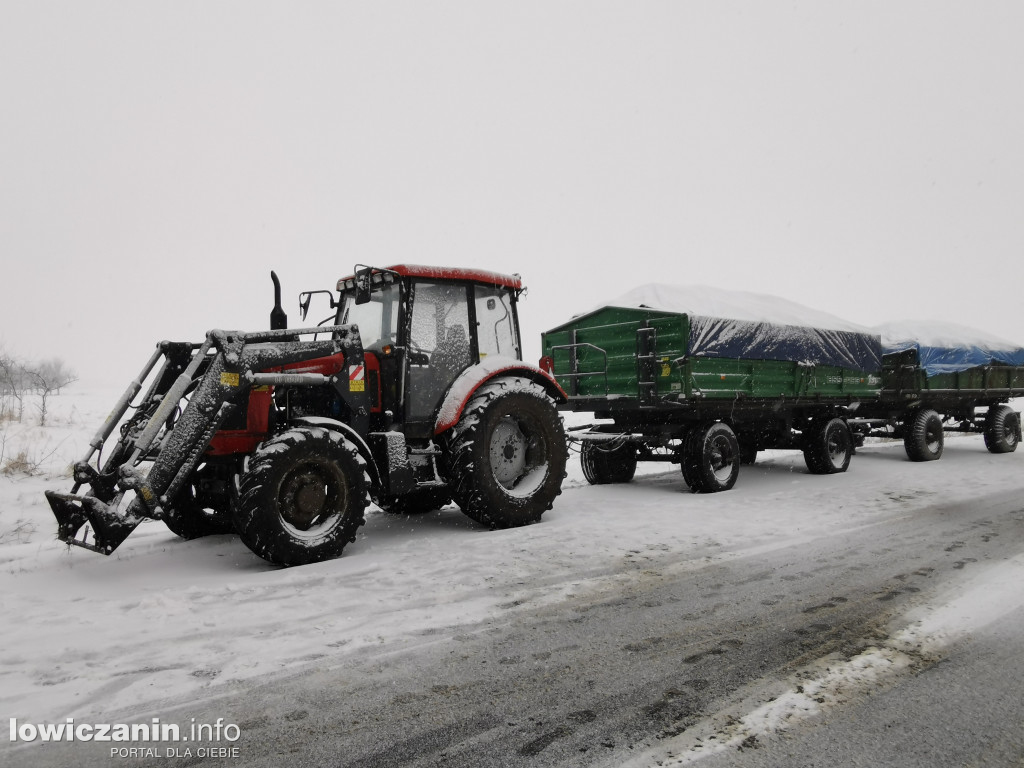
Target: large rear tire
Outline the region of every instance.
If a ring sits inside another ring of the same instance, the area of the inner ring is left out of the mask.
[[[992,405],[987,413],[984,440],[986,447],[990,452],[997,454],[1015,452],[1021,438],[1021,426],[1019,413],[1013,410],[1009,405]]]
[[[711,493],[729,490],[734,486],[738,476],[740,464],[740,447],[734,432],[730,426],[722,422],[717,422],[712,424],[699,426],[690,431],[684,441],[681,468],[684,480],[695,493]]]
[[[904,440],[906,452],[911,461],[920,462],[938,460],[942,455],[944,444],[944,435],[941,416],[935,411],[930,409],[923,409],[914,413],[905,426],[905,433]]]
[[[845,472],[850,464],[854,449],[852,436],[847,425],[842,419],[834,418],[812,424],[804,449],[805,463],[812,474],[829,474]]]
[[[617,446],[612,442],[605,442],[583,441],[580,456],[581,466],[585,477],[590,484],[611,484],[628,483],[633,479],[637,466],[637,449],[632,443],[626,442]]]
[[[467,404],[460,419],[447,438],[449,486],[456,501],[468,517],[492,528],[511,528],[538,522],[560,492],[567,456],[563,426],[552,401],[540,385],[519,377],[504,377],[483,385]]]
[[[346,545],[355,539],[357,529],[363,524],[369,480],[365,471],[365,462],[354,445],[341,434],[322,427],[302,427],[289,430],[261,444],[250,458],[239,479],[239,494],[235,512],[235,525],[242,540],[252,551],[272,563],[289,566],[318,562],[339,556]]]

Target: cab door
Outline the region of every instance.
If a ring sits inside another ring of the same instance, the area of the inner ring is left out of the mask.
[[[478,353],[470,323],[470,287],[464,284],[421,281],[412,283],[411,312],[408,328],[408,370],[405,396],[407,429],[411,434],[428,436],[432,435],[435,414],[443,398],[458,375],[476,361]]]

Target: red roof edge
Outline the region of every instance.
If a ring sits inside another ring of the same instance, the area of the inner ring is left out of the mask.
[[[510,275],[481,269],[448,267],[407,264],[396,264],[384,268],[405,277],[422,278],[444,280],[462,280],[504,287],[519,291],[523,287],[521,278],[517,275]],[[339,290],[342,283],[355,277],[348,276],[339,281]]]

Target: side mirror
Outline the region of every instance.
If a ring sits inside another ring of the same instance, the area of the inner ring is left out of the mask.
[[[374,271],[372,267],[363,267],[355,271],[355,305],[367,304],[371,299],[371,278]]]
[[[307,316],[313,295],[320,294],[326,294],[329,298],[330,305],[331,309],[336,309],[339,303],[335,301],[333,292],[326,290],[319,290],[315,291],[303,292],[299,294],[299,302],[301,318],[304,322]]]

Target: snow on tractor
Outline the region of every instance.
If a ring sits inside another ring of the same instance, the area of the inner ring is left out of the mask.
[[[414,514],[436,509],[454,500],[468,517],[493,529],[533,524],[551,507],[565,475],[566,441],[556,406],[567,398],[550,374],[522,361],[516,303],[523,289],[520,277],[477,270],[397,265],[386,268],[360,267],[337,284],[337,292],[315,291],[299,295],[303,321],[315,294],[329,295],[332,314],[321,326],[289,330],[276,275],[271,330],[250,333],[211,330],[202,343],[161,342],[94,437],[83,460],[75,464],[72,493],[46,492],[63,541],[109,555],[146,519],[159,519],[184,539],[234,531],[253,552],[278,565],[299,565],[336,557],[355,537],[370,499],[388,513]]]

